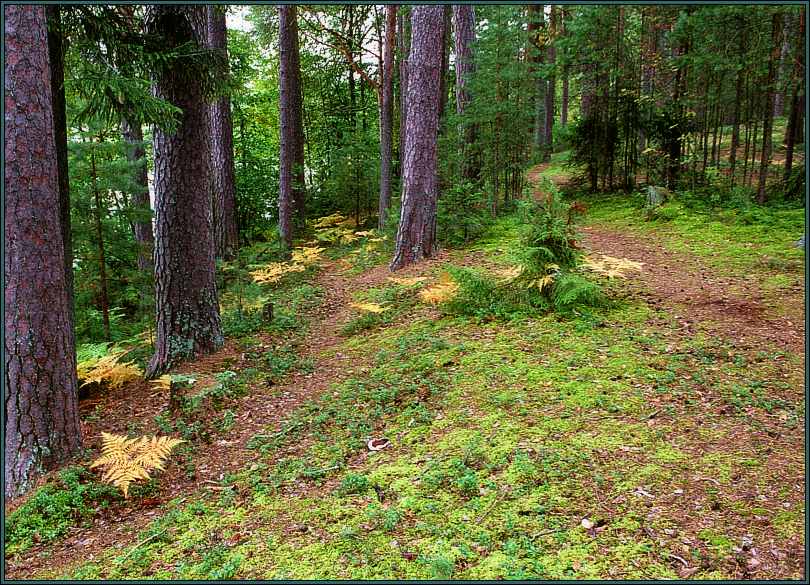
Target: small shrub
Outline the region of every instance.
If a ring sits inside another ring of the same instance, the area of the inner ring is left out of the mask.
[[[371,486],[371,485],[368,479],[365,475],[352,473],[348,473],[341,482],[337,492],[341,495],[358,494],[366,492]]]

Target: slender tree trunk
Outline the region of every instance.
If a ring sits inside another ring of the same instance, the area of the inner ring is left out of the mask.
[[[70,312],[60,201],[59,165],[56,147],[45,7],[35,5],[5,5],[4,10],[5,167],[4,354],[5,371],[4,412],[5,416],[4,475],[6,496],[13,497],[26,492],[37,475],[68,459],[81,445],[75,361],[75,343]]]
[[[98,176],[96,163],[95,146],[91,145],[91,180],[94,196],[94,220],[96,232],[97,246],[98,252],[100,301],[102,316],[105,341],[111,341],[111,332],[109,314],[109,301],[108,286],[106,272],[106,264],[102,223],[102,204],[100,192],[98,185]]]
[[[785,142],[786,154],[784,170],[784,180],[787,181],[790,177],[792,170],[795,146],[799,128],[800,118],[800,110],[802,101],[801,97],[804,72],[804,42],[805,28],[804,11],[799,14],[799,30],[797,46],[795,53],[795,66],[793,76],[793,88]]]
[[[381,231],[385,226],[392,193],[392,153],[393,131],[393,94],[394,54],[397,6],[388,4],[385,8],[385,37],[382,49],[381,100],[380,131],[380,153],[381,159],[379,205],[378,227]]]
[[[449,70],[449,59],[450,37],[451,17],[452,11],[450,5],[444,5],[444,9],[442,27],[442,53],[439,102],[439,113],[440,119],[444,114],[447,104],[448,94],[447,73]]]
[[[544,126],[546,151],[545,160],[549,160],[553,149],[553,130],[555,115],[556,85],[556,76],[552,73],[548,78],[548,83],[545,98],[545,122]],[[557,19],[557,7],[551,4],[549,19],[549,35],[547,47],[546,62],[552,66],[556,66],[556,49],[554,42],[556,37]]]
[[[294,214],[303,220],[304,200],[302,105],[302,95],[296,7],[292,5],[279,6],[280,88],[281,137],[280,164],[279,224],[281,237],[286,246],[291,247],[293,235],[292,222]]]
[[[226,95],[220,97],[210,105],[212,162],[213,166],[213,204],[216,250],[217,258],[231,258],[238,247],[238,233],[236,221],[236,200],[233,137],[233,130],[230,97]],[[226,64],[228,63],[226,18],[224,7],[207,5],[208,41],[210,48],[222,52]]]
[[[735,98],[732,119],[732,133],[729,157],[730,175],[730,184],[734,187],[737,158],[737,152],[740,142],[740,120],[743,95],[743,84],[745,72],[745,68],[741,66],[736,73],[735,90]],[[745,23],[743,18],[739,18],[738,21],[740,37],[739,55],[742,59],[746,48],[746,32]]]
[[[567,126],[568,122],[569,89],[569,73],[567,65],[563,70],[562,88],[561,109],[560,123],[563,127]]]
[[[405,141],[407,121],[407,100],[406,100],[408,88],[408,60],[410,49],[410,40],[409,21],[405,13],[411,9],[407,6],[402,6],[398,15],[398,26],[399,32],[397,37],[398,41],[400,94],[399,98],[400,108],[399,156],[399,170],[401,187],[404,191],[404,184],[403,177],[404,173]]]
[[[779,11],[775,11],[772,18],[772,48],[768,68],[767,91],[765,109],[763,115],[763,141],[757,195],[757,203],[764,204],[766,197],[766,183],[772,155],[772,136],[774,109],[774,96],[776,92],[776,70],[778,66],[783,14]]]
[[[188,72],[188,64],[175,62],[158,71],[154,80],[154,93],[183,111],[179,128],[170,135],[158,127],[154,127],[155,245],[155,291],[157,322],[156,352],[148,364],[146,375],[152,377],[163,373],[181,360],[217,350],[223,343],[215,276],[215,252],[211,198],[209,118],[203,83],[203,72]],[[207,17],[204,5],[158,5],[149,7],[147,29],[162,36],[170,49],[189,44],[205,48],[207,41]]]
[[[404,184],[401,214],[397,235],[395,254],[390,266],[391,270],[396,270],[434,254],[436,243],[437,153],[440,79],[441,75],[443,6],[421,5],[412,7],[411,25],[412,43],[409,59],[409,84],[407,98],[408,113],[404,159]]]
[[[455,64],[456,80],[456,110],[461,122],[460,128],[462,147],[462,167],[461,174],[464,179],[474,182],[480,180],[480,164],[473,150],[475,146],[477,131],[477,126],[465,118],[464,114],[472,99],[470,91],[468,87],[469,81],[475,70],[475,65],[473,53],[473,45],[475,41],[475,17],[474,6],[468,5],[453,5],[453,25],[456,60]]]
[[[139,123],[131,123],[124,117],[121,122],[122,137],[127,146],[127,160],[136,165],[135,176],[136,190],[131,194],[130,203],[136,212],[137,216],[133,222],[133,234],[138,247],[138,269],[147,274],[152,274],[153,268],[154,235],[153,231],[148,183],[148,176],[142,130]]]
[[[546,104],[547,80],[540,75],[536,66],[529,68],[536,77],[536,94],[533,139],[534,150],[543,160],[545,157],[544,150],[546,133],[545,129],[546,117]],[[539,65],[543,62],[543,47],[541,43],[541,37],[544,26],[544,5],[530,4],[529,9],[529,18],[528,29],[532,63]]]
[[[51,81],[52,106],[59,184],[59,199],[60,221],[64,246],[64,257],[69,311],[68,316],[72,329],[74,321],[74,304],[73,259],[70,205],[66,108],[64,81],[64,64],[65,40],[61,20],[61,8],[57,5],[47,5],[45,9],[48,29],[48,52]]]

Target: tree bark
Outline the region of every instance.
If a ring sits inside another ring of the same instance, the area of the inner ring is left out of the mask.
[[[783,14],[777,10],[772,16],[772,28],[771,53],[768,66],[768,75],[766,83],[767,91],[765,108],[763,114],[763,138],[760,170],[758,180],[757,200],[760,205],[766,201],[766,182],[772,154],[772,134],[774,110],[773,104],[776,91],[776,69],[778,65]]]
[[[158,127],[154,127],[155,245],[155,290],[157,325],[156,352],[147,366],[146,377],[160,375],[181,360],[217,350],[223,342],[215,277],[215,255],[209,169],[211,160],[208,113],[203,84],[203,72],[188,69],[199,66],[181,59],[172,61],[156,72],[153,93],[176,106],[183,112],[179,126],[175,133],[169,135]],[[207,45],[206,8],[201,5],[158,5],[149,7],[147,30],[162,35],[170,49],[191,43],[201,48]]]
[[[478,181],[480,177],[480,165],[473,151],[476,140],[477,126],[465,118],[465,111],[473,99],[467,84],[475,71],[475,65],[473,51],[473,45],[475,41],[475,17],[474,6],[468,5],[453,5],[453,21],[455,52],[456,92],[456,111],[461,121],[460,126],[462,145],[462,177],[469,181]]]
[[[138,188],[130,197],[130,205],[135,209],[137,216],[133,222],[133,229],[134,237],[138,247],[138,268],[143,272],[150,275],[153,271],[154,233],[152,223],[152,214],[149,193],[147,168],[142,129],[139,123],[131,123],[124,117],[121,122],[121,129],[122,137],[127,147],[127,160],[135,165],[135,182]]]
[[[74,321],[73,257],[70,206],[67,129],[65,89],[64,84],[64,64],[65,40],[61,20],[61,8],[57,5],[47,5],[45,9],[48,29],[48,57],[51,79],[52,113],[53,111],[56,153],[58,169],[60,223],[64,247],[64,259],[69,311],[68,316],[72,329]]]
[[[397,6],[388,4],[385,8],[385,35],[382,52],[382,58],[383,64],[381,78],[382,84],[380,122],[380,154],[381,158],[378,227],[381,231],[385,225],[390,204],[392,189],[392,153],[393,131],[393,94],[394,54]]]
[[[546,116],[545,112],[547,87],[547,80],[541,76],[536,66],[543,62],[543,48],[540,42],[541,31],[544,26],[544,5],[530,4],[529,11],[528,33],[531,50],[530,60],[535,66],[530,67],[530,71],[536,76],[535,116],[532,142],[535,152],[539,153],[544,157],[543,149],[546,143],[545,138],[546,134],[545,129]]]
[[[799,14],[799,30],[797,46],[795,53],[795,64],[793,76],[793,88],[785,142],[786,154],[784,170],[784,180],[787,181],[790,177],[792,170],[795,146],[797,139],[800,121],[801,103],[803,103],[803,99],[801,99],[804,70],[804,42],[805,28],[804,11]]]
[[[4,73],[5,101],[5,258],[4,262],[5,436],[4,467],[5,495],[11,497],[23,494],[38,474],[66,460],[81,446],[75,361],[75,343],[70,314],[60,202],[59,166],[55,141],[51,78],[49,66],[45,7],[36,5],[6,5],[4,9],[5,58]]]
[[[442,48],[442,28],[444,17],[443,6],[421,5],[412,7],[411,28],[412,40],[409,58],[409,86],[406,100],[408,112],[405,143],[402,209],[397,235],[395,254],[390,266],[390,270],[396,270],[434,254],[436,245],[437,163],[437,149]]]
[[[399,33],[397,36],[398,42],[399,64],[399,88],[400,94],[399,98],[400,108],[399,149],[399,172],[401,184],[401,188],[404,189],[404,183],[402,179],[404,172],[405,140],[407,121],[407,99],[406,101],[408,86],[408,58],[410,50],[410,40],[409,19],[402,13],[409,10],[408,6],[403,6],[398,15],[398,23]]]
[[[231,258],[238,247],[238,233],[236,221],[236,200],[233,137],[233,128],[230,99],[229,95],[223,95],[210,105],[212,163],[213,167],[213,207],[216,250],[217,258]],[[209,47],[223,53],[225,63],[228,62],[226,16],[223,6],[207,5],[208,41]]]
[[[544,140],[546,147],[545,156],[545,160],[549,160],[553,149],[553,130],[555,114],[556,86],[556,76],[552,73],[548,78],[548,83],[545,98],[545,120],[544,129],[545,135]],[[556,36],[557,20],[557,7],[551,4],[549,19],[549,34],[547,47],[546,62],[551,66],[556,66],[556,49],[554,42]]]
[[[305,217],[305,194],[303,168],[304,162],[303,145],[302,91],[296,5],[284,5],[279,7],[280,87],[280,123],[281,127],[280,164],[279,227],[282,240],[287,247],[292,246],[293,232],[293,215],[301,224]]]
[[[109,301],[108,286],[106,272],[106,263],[102,222],[102,203],[100,191],[98,187],[98,175],[96,163],[96,158],[95,147],[91,145],[91,180],[94,197],[94,208],[93,212],[97,243],[99,270],[99,293],[102,316],[105,341],[111,342],[111,331],[109,315]]]

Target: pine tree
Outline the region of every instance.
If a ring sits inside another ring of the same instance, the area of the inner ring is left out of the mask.
[[[223,343],[215,276],[214,239],[212,219],[208,106],[205,95],[210,63],[195,57],[194,51],[174,58],[155,74],[154,93],[182,110],[182,117],[176,132],[169,133],[159,128],[154,128],[155,242],[155,292],[157,323],[156,351],[146,369],[147,378],[159,375],[181,360],[217,350]],[[207,20],[205,6],[151,6],[147,19],[148,29],[162,36],[165,42],[172,48],[194,47],[197,52],[207,44]]]
[[[25,492],[36,475],[70,457],[81,445],[75,363],[75,351],[64,258],[65,252],[60,214],[60,180],[55,140],[45,7],[32,5],[9,5],[4,7],[5,72],[5,261],[4,265],[5,339],[5,495],[15,496]]]

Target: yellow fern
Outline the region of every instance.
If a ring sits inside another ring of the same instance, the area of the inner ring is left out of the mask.
[[[171,390],[172,376],[168,374],[161,376],[153,381],[152,386],[154,389],[167,391]]]
[[[459,286],[448,273],[443,273],[440,277],[440,282],[419,292],[420,298],[425,302],[431,304],[439,304],[452,298],[458,290]]]
[[[306,267],[302,264],[290,263],[274,262],[250,272],[254,281],[260,284],[274,284],[281,280],[282,277],[288,273],[305,271]]]
[[[292,253],[292,263],[307,266],[317,263],[320,259],[320,254],[326,249],[324,248],[315,246],[313,247],[304,246],[297,249]]]
[[[413,286],[420,283],[424,282],[429,279],[425,277],[413,277],[409,278],[405,277],[388,277],[388,280],[396,284],[403,286]]]
[[[107,386],[113,389],[118,389],[128,382],[142,377],[142,371],[132,362],[120,362],[119,360],[126,352],[121,351],[99,358],[95,358],[83,361],[77,364],[77,377],[83,381],[82,386],[93,383]]]
[[[172,449],[185,441],[170,437],[147,437],[133,438],[102,432],[102,453],[100,457],[91,463],[90,468],[101,467],[105,468],[101,479],[118,487],[127,499],[130,484],[137,480],[150,478],[149,471],[156,469],[163,470],[165,461],[170,454]]]
[[[609,278],[626,278],[628,272],[641,272],[643,263],[638,262],[623,258],[619,258],[603,255],[598,259],[588,256],[583,259],[582,267],[586,269]]]
[[[336,213],[331,215],[319,218],[312,223],[313,227],[317,229],[325,228],[329,227],[333,227],[346,221],[348,219],[340,213]]]
[[[387,310],[387,308],[375,303],[354,303],[354,302],[349,305],[360,310],[373,313],[381,313]]]

